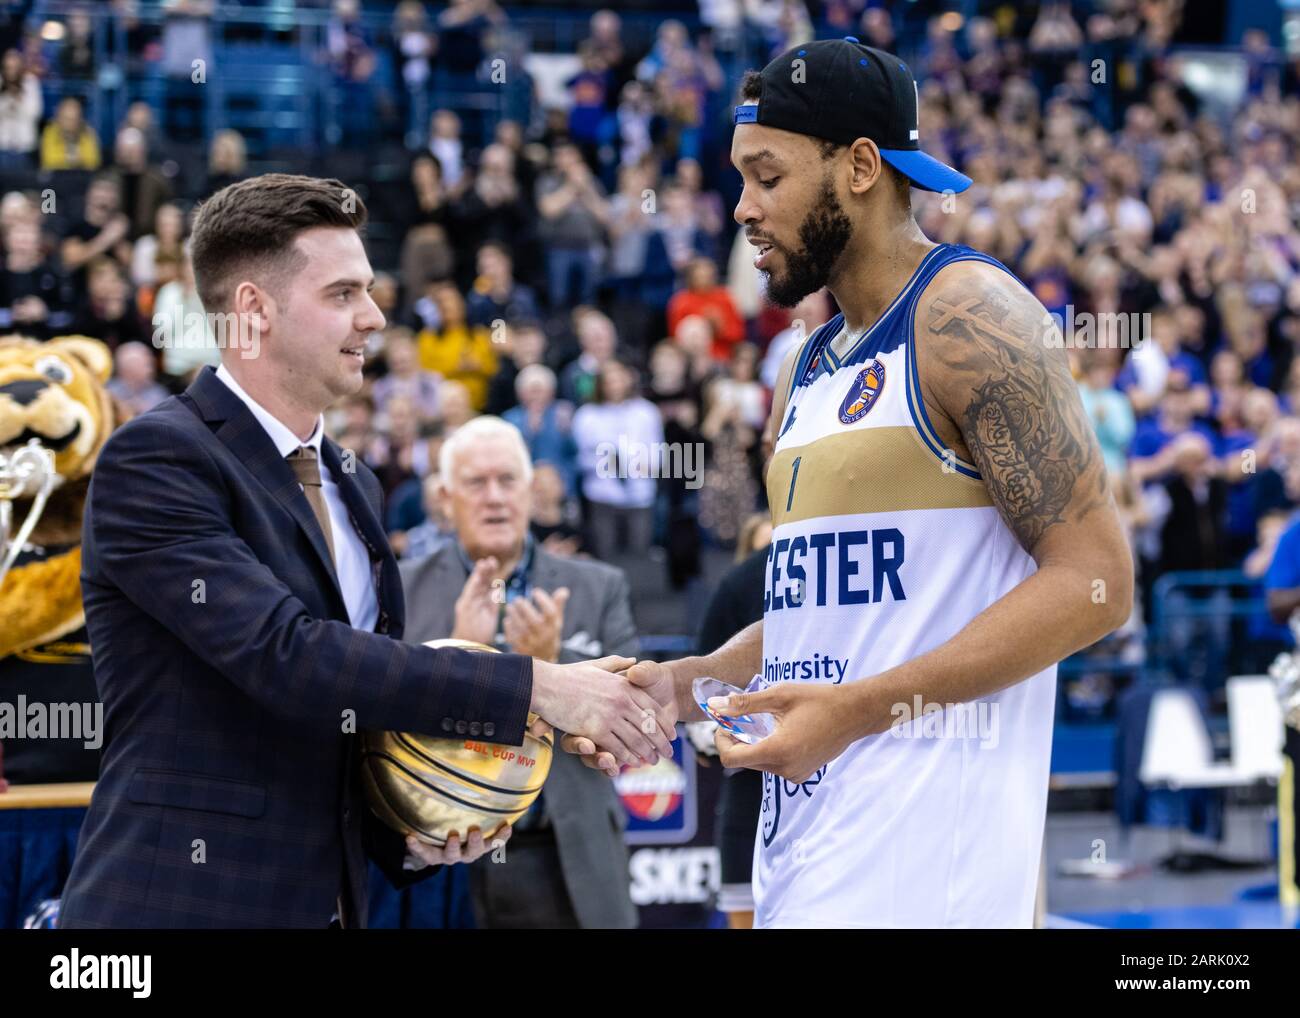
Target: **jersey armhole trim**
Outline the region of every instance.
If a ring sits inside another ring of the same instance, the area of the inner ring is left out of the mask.
[[[906,345],[906,400],[910,416],[918,433],[933,455],[956,472],[974,479],[982,479],[976,465],[961,457],[943,443],[928,416],[920,386],[915,334],[915,305],[911,314],[907,316],[908,326]],[[974,260],[984,261],[984,257],[957,256],[945,262],[941,268],[959,261]],[[933,279],[933,274],[915,291],[913,302],[919,301],[920,295]]]
[[[788,403],[801,383],[805,374],[811,357],[818,348],[828,331],[832,336],[838,328],[843,319],[842,314],[837,314],[829,321],[816,329],[804,342],[795,360],[794,366],[787,384],[786,398]]]
[[[897,308],[911,300],[914,293],[928,285],[933,263],[952,251],[952,244],[940,243],[926,253],[903,288],[876,321],[858,340],[842,359],[843,364],[864,362],[878,354],[882,339],[889,331],[878,328]],[[913,290],[923,278],[926,282],[919,289]]]
[[[919,381],[915,377],[915,350],[909,339],[908,350],[909,367],[907,373],[906,398],[910,415],[916,430],[931,453],[945,465],[951,465],[951,469],[972,479],[982,479],[977,467],[959,456],[955,452],[944,445],[930,423],[919,390]]]

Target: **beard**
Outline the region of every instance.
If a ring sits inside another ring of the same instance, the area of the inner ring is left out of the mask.
[[[831,272],[839,256],[848,244],[853,232],[852,222],[837,199],[828,177],[824,177],[816,201],[799,228],[799,237],[802,247],[797,253],[779,247],[785,266],[781,273],[767,271],[767,297],[773,303],[784,308],[792,308],[805,297],[827,286]]]

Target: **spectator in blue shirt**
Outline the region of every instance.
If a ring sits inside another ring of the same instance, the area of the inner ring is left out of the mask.
[[[1300,505],[1300,418],[1287,416],[1280,419],[1265,440],[1261,441],[1257,464],[1259,471],[1256,486],[1256,516],[1260,517],[1275,510],[1289,511]]]
[[[1300,520],[1292,518],[1278,538],[1276,547],[1264,578],[1268,614],[1276,628],[1267,629],[1261,625],[1256,626],[1261,635],[1269,631],[1282,648],[1294,647],[1294,642],[1287,624],[1292,615],[1300,606]]]
[[[1242,570],[1251,579],[1262,582],[1267,593],[1280,539],[1292,524],[1292,511],[1277,508],[1261,517],[1258,524],[1258,545],[1244,560]],[[1294,646],[1291,631],[1286,624],[1274,621],[1266,604],[1264,610],[1250,617],[1248,624],[1248,634],[1251,647],[1259,646],[1259,653],[1254,655],[1253,669],[1262,672],[1277,654]],[[1286,584],[1285,569],[1280,565],[1276,576],[1278,584]],[[1296,568],[1293,557],[1292,571]]]
[[[1189,432],[1200,434],[1213,450],[1218,438],[1211,429],[1194,418],[1193,402],[1196,398],[1190,388],[1178,387],[1175,382],[1160,401],[1158,413],[1141,421],[1137,427],[1131,449],[1132,467],[1136,481],[1143,484],[1159,480],[1169,475],[1173,467],[1169,449],[1176,438]]]
[[[1220,464],[1221,475],[1228,483],[1226,528],[1229,554],[1234,561],[1243,557],[1256,544],[1257,498],[1260,464],[1261,444],[1271,432],[1279,417],[1277,398],[1270,390],[1254,388],[1246,392],[1241,400],[1240,421],[1230,420],[1216,444],[1215,452]]]
[[[523,436],[533,462],[546,461],[552,464],[564,480],[566,491],[571,494],[576,490],[578,450],[571,432],[573,405],[556,397],[557,378],[551,369],[541,364],[531,364],[521,370],[515,382],[519,404],[504,413],[503,418],[518,429]]]
[[[480,247],[476,256],[477,276],[467,297],[467,317],[470,324],[492,328],[499,324],[538,319],[539,314],[533,290],[515,281],[512,257],[504,243],[489,241]]]
[[[1273,387],[1275,362],[1268,348],[1266,319],[1256,310],[1249,307],[1239,306],[1224,315],[1224,326],[1229,346],[1242,360],[1247,378],[1253,384],[1264,387]]]
[[[1204,414],[1210,411],[1211,399],[1204,366],[1200,359],[1182,349],[1176,316],[1167,308],[1161,307],[1151,312],[1150,327],[1151,335],[1140,335],[1141,343],[1134,348],[1116,380],[1116,386],[1127,394],[1139,414],[1144,414],[1158,406],[1163,393],[1173,388],[1186,389],[1192,394],[1192,410],[1194,414]]]
[[[565,83],[571,100],[569,115],[569,132],[571,139],[592,154],[601,137],[602,126],[606,115],[610,85],[610,72],[598,50],[591,43],[583,43],[578,47],[583,68]]]
[[[1240,358],[1231,349],[1220,349],[1214,356],[1210,365],[1210,416],[1223,427],[1227,426],[1225,422],[1239,414],[1241,400],[1249,387],[1246,382],[1244,368]]]

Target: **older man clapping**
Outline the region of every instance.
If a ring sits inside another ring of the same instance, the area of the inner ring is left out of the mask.
[[[456,636],[558,663],[609,654],[635,656],[637,641],[626,580],[619,570],[598,562],[552,556],[534,542],[529,533],[532,467],[520,431],[497,417],[478,417],[458,429],[441,448],[442,506],[458,537],[428,556],[400,563],[408,615],[407,639],[418,641]],[[621,834],[624,815],[609,780],[566,753],[556,753],[543,793],[531,811],[515,825],[504,863],[484,858],[471,868],[472,897],[478,925],[491,927],[635,927],[637,914],[629,896],[627,857]],[[414,887],[406,893],[416,896],[430,892]]]

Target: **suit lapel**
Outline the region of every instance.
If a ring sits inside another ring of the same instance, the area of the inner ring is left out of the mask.
[[[437,570],[438,578],[434,586],[434,598],[432,611],[437,613],[437,621],[438,629],[450,635],[455,621],[455,602],[468,579],[469,574],[453,540],[437,553]],[[452,596],[444,596],[444,592],[448,592]]]
[[[277,502],[290,514],[307,537],[320,563],[329,576],[340,603],[343,599],[334,563],[320,526],[287,461],[280,455],[269,435],[241,400],[217,377],[213,368],[206,366],[186,391],[207,423],[221,425],[214,430],[216,435]]]
[[[542,549],[539,544],[534,546],[532,572],[532,588],[545,590],[549,594],[553,594],[556,589],[566,585],[558,565],[560,560]],[[574,598],[579,592],[577,584],[568,584],[570,591],[570,600],[566,606],[561,632],[561,652],[565,649],[566,643],[570,641],[579,628],[580,615],[574,602]]]
[[[541,549],[540,544],[534,544],[531,584],[535,587],[543,589],[549,593],[562,584],[558,582],[558,575],[555,565],[555,558]]]

